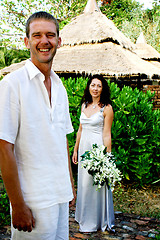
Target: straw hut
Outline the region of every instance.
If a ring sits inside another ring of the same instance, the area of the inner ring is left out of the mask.
[[[58,51],[55,57],[53,66],[55,71],[61,75],[83,74],[88,75],[97,73],[102,74],[107,78],[124,82],[133,81],[151,81],[154,79],[160,79],[160,69],[148,62],[144,60],[135,53],[136,46],[120,31],[117,28],[112,21],[107,18],[100,10],[95,0],[89,0],[83,13],[75,18],[61,30],[60,34],[62,38],[62,47]]]
[[[141,58],[148,61],[159,61],[160,63],[160,53],[153,48],[153,47],[148,44],[147,43],[144,37],[143,33],[141,33],[136,42],[135,49],[135,53]]]
[[[141,33],[136,42],[135,49],[134,51],[140,58],[145,60],[153,64],[159,68],[160,68],[160,53],[153,48],[153,47],[148,44],[147,43],[144,37],[143,33]]]

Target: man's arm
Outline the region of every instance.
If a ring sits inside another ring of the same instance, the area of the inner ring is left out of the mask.
[[[74,205],[75,204],[76,196],[76,192],[74,186],[74,181],[72,171],[70,157],[69,151],[68,138],[67,140],[67,144],[68,158],[68,163],[69,169],[70,177],[72,188],[74,198],[73,199],[70,203],[69,205],[70,207]]]
[[[3,179],[8,196],[12,206],[12,220],[13,226],[19,230],[28,231],[28,232],[32,231],[32,227],[35,227],[35,221],[32,215],[31,211],[25,203],[24,200],[22,193],[19,179],[17,166],[16,161],[14,154],[14,145],[6,141],[2,140],[0,140],[0,165]]]

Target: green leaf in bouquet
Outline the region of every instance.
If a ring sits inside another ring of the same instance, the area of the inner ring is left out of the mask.
[[[92,145],[92,148],[98,148],[98,145],[96,143]]]
[[[84,158],[89,157],[89,155],[90,151],[87,151],[79,157]]]
[[[105,147],[104,151],[103,149],[103,154],[106,154],[107,150],[107,147]]]

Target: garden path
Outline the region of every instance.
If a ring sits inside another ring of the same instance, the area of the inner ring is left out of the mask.
[[[70,226],[70,235],[69,240],[130,240],[132,239],[141,240],[156,239],[157,234],[158,236],[157,240],[158,239],[160,239],[160,220],[155,219],[146,217],[141,217],[136,215],[123,213],[119,212],[115,212],[115,233],[111,233],[107,232],[107,231],[103,233],[99,231],[95,233],[84,234],[79,232],[78,227],[79,229],[78,225],[74,219],[75,210],[75,206],[70,209],[70,216],[69,220]],[[7,226],[2,229],[0,229],[0,240],[9,240],[10,238],[10,227]]]

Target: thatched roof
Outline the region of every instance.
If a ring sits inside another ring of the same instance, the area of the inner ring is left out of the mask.
[[[146,44],[147,44],[147,43],[144,36],[143,32],[142,31],[137,39],[136,44],[142,44],[140,43]]]
[[[125,77],[133,78],[137,77],[143,79],[149,78],[147,79],[156,78],[156,79],[160,78],[160,70],[159,66],[154,66],[153,64],[143,60],[134,53],[126,49],[123,49],[120,45],[109,42],[105,42],[107,43],[87,44],[71,46],[65,46],[58,49],[57,53],[54,59],[53,66],[54,71],[58,73],[63,73],[74,74],[72,73],[81,74],[88,74],[88,75],[97,73],[102,74],[109,78],[110,77],[116,77],[114,78]],[[0,74],[4,75],[17,69],[25,64],[25,60],[23,62],[15,64],[0,70]]]
[[[145,60],[149,60],[150,62],[150,60],[159,61],[160,63],[160,53],[153,48],[153,47],[148,44],[147,43],[144,37],[143,33],[141,33],[138,39],[137,39],[134,52],[141,58]]]
[[[149,63],[143,60],[138,56],[134,53],[135,45],[120,31],[117,28],[112,21],[107,18],[99,9],[95,0],[88,0],[84,13],[80,15],[74,19],[60,31],[60,35],[62,38],[62,47],[58,51],[55,57],[53,67],[56,72],[61,73],[83,73],[88,74],[99,73],[103,74],[107,76],[117,76],[115,77],[124,76],[129,76],[134,78],[136,76],[142,76],[149,79],[156,77],[157,79],[160,78],[160,69],[152,64]]]
[[[2,76],[4,76],[16,70],[25,65],[26,61],[26,60],[23,61],[19,63],[16,63],[12,64],[9,66],[2,69],[0,69],[0,76],[4,75]]]
[[[148,61],[156,67],[160,69],[160,62],[156,61]]]
[[[156,74],[160,76],[160,69],[157,68],[150,63],[141,59],[137,55],[126,49],[124,49],[119,45],[115,44],[111,42],[106,43],[90,44],[77,45],[73,47],[69,46],[65,46],[59,49],[55,57],[53,65],[54,70],[59,73],[66,73],[64,72],[73,73],[78,73],[83,74],[81,73],[92,74],[99,73],[109,77],[110,76],[114,76],[118,78],[120,76],[140,76],[144,75],[148,78],[155,77]]]
[[[92,0],[88,0],[87,4],[84,10],[84,13],[91,13],[95,11],[99,11],[100,13],[100,10],[95,0],[94,1]]]

